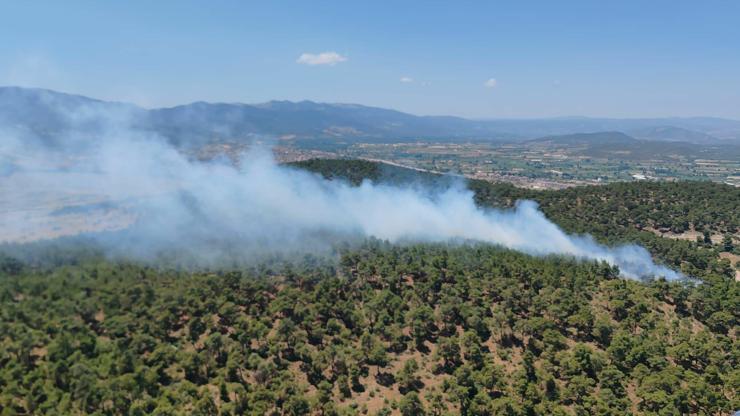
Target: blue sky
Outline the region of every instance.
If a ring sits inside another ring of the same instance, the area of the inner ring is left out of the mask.
[[[81,1],[7,1],[0,4],[0,84],[44,87],[101,98],[135,102],[148,107],[176,105],[198,100],[254,103],[277,99],[349,102],[393,108],[417,114],[448,114],[483,118],[568,116],[573,115],[620,117],[683,116],[720,116],[740,119],[740,1],[539,1],[535,2],[325,1],[300,1],[139,1],[115,2]]]

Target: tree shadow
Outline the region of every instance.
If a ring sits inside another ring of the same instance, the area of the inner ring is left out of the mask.
[[[419,391],[425,387],[425,384],[419,379],[417,379],[412,382],[410,386],[406,387],[407,386],[401,387],[399,385],[399,391],[400,393],[405,395],[406,394],[410,391]]]
[[[391,373],[386,373],[379,371],[378,371],[375,376],[376,382],[380,385],[384,386],[385,387],[389,387],[396,383],[395,376]]]

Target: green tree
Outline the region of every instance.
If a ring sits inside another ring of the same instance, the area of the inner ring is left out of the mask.
[[[401,370],[397,373],[396,379],[399,384],[399,388],[402,392],[404,391],[415,390],[418,386],[420,382],[417,373],[419,370],[419,366],[417,362],[413,357],[405,362]]]
[[[400,412],[403,416],[420,416],[425,415],[425,410],[423,405],[416,392],[410,392],[404,395],[399,404],[399,408]]]

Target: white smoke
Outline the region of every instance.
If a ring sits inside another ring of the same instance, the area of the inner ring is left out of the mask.
[[[624,276],[631,278],[654,276],[676,279],[682,277],[679,273],[654,263],[646,249],[635,245],[608,247],[598,244],[590,237],[568,235],[547,219],[533,201],[520,201],[512,210],[484,210],[474,203],[473,194],[461,184],[441,190],[396,187],[365,182],[357,187],[338,181],[327,181],[314,174],[276,164],[268,151],[257,149],[243,155],[239,167],[223,162],[194,162],[164,141],[125,129],[116,124],[103,139],[83,148],[67,149],[53,157],[56,151],[40,148],[24,152],[10,133],[3,134],[0,152],[15,168],[0,176],[0,207],[4,213],[0,223],[0,236],[26,236],[34,227],[64,229],[65,217],[48,213],[65,204],[112,203],[114,213],[103,219],[118,224],[109,229],[129,228],[130,233],[105,241],[111,249],[134,256],[150,256],[162,250],[178,250],[194,257],[215,258],[227,251],[248,255],[251,250],[269,250],[326,245],[329,239],[353,236],[378,238],[395,242],[445,242],[453,240],[472,240],[491,243],[535,255],[565,255],[587,260],[604,261],[619,268]],[[132,214],[126,222],[116,223],[123,214]],[[53,232],[42,236],[55,237]]]

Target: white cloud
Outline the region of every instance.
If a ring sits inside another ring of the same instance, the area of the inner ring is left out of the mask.
[[[328,52],[324,52],[316,54],[308,53],[304,53],[300,55],[296,62],[300,64],[311,65],[311,66],[318,65],[327,65],[332,66],[338,63],[344,62],[348,60],[347,58],[335,52],[332,51]]]
[[[485,80],[484,86],[487,88],[493,88],[497,86],[497,82],[496,79],[492,78],[491,78],[486,81]]]
[[[414,81],[414,79],[410,77],[405,77],[405,76],[401,78],[400,77],[400,82],[405,83],[413,83]]]

